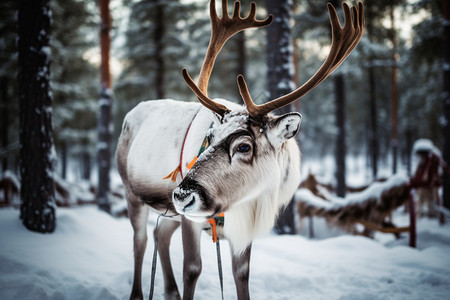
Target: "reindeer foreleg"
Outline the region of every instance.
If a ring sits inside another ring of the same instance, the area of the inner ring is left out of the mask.
[[[169,219],[161,218],[161,219],[157,228],[155,228],[154,235],[158,242],[158,252],[160,256],[160,260],[162,267],[164,279],[165,291],[165,299],[169,300],[176,299],[180,299],[180,295],[177,286],[174,276],[172,268],[169,250],[171,238],[175,230],[179,227],[180,223]]]
[[[251,253],[251,243],[245,250],[242,254],[238,255],[232,254],[232,264],[233,274],[235,282],[237,293],[238,299],[241,300],[250,299],[248,282],[249,280],[249,269]]]
[[[202,265],[200,247],[200,241],[202,226],[202,224],[194,223],[183,217],[182,220],[182,236],[184,257],[183,270],[183,284],[184,282],[183,299],[186,300],[193,299],[194,295],[195,288],[197,281],[202,269]]]
[[[149,211],[149,207],[141,203],[136,196],[131,194],[132,193],[127,193],[127,197],[128,211],[131,223],[134,231],[134,274],[132,290],[130,297],[130,299],[143,299],[142,288],[142,284],[141,280],[143,259],[145,253],[147,240],[147,222]]]

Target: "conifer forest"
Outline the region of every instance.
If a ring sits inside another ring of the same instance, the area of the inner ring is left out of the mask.
[[[299,100],[275,111],[276,115],[297,112],[302,116],[300,129],[294,138],[301,151],[301,182],[290,203],[282,209],[272,231],[273,236],[298,235],[321,239],[326,226],[339,228],[341,235],[363,235],[379,242],[381,248],[395,247],[395,243],[378,236],[394,232],[390,228],[410,228],[397,231],[406,239],[403,244],[425,249],[420,226],[434,227],[442,233],[442,245],[450,245],[450,118],[450,0],[328,0],[252,0],[257,4],[256,19],[263,20],[271,13],[274,21],[268,26],[243,30],[229,39],[216,59],[207,90],[210,99],[220,98],[245,106],[237,81],[238,74],[243,75],[254,102],[259,105],[292,92],[310,79],[326,60],[331,48],[332,35],[327,1],[336,8],[340,24],[344,24],[343,2],[353,5],[364,4],[364,30],[361,40],[348,57],[330,76]],[[118,171],[115,155],[125,116],[142,101],[164,99],[200,103],[183,78],[183,67],[197,81],[211,36],[209,0],[1,0],[0,9],[0,223],[4,225],[14,210],[23,230],[58,236],[58,229],[67,232],[68,220],[76,224],[77,216],[68,209],[75,209],[94,217],[85,207],[93,207],[118,219],[127,217],[126,192]],[[125,285],[94,292],[83,284],[85,299],[122,299],[128,297],[133,264],[129,261],[129,275],[123,277]],[[439,287],[436,293],[417,295],[432,299],[444,298],[450,287],[444,280],[446,275],[423,275]],[[303,299],[295,293],[276,292],[272,294],[254,289],[250,292],[257,300],[267,294],[272,299]],[[367,299],[361,294],[334,293],[329,280],[322,298]],[[59,295],[60,290],[45,288],[37,299],[79,299]],[[378,294],[369,288],[368,299],[409,298],[408,293]],[[0,238],[0,263],[14,261],[13,250],[4,247]],[[20,299],[19,289],[9,288],[0,294],[1,299]],[[200,283],[196,295],[201,299],[218,298]],[[245,18],[251,9],[251,0],[241,0],[241,17]],[[270,282],[269,277],[262,276],[269,268],[259,267],[253,272],[261,282]],[[392,195],[400,180],[406,199],[401,201]],[[259,245],[269,253],[280,256],[267,240]],[[0,275],[0,290],[14,279]],[[320,293],[306,290],[307,299],[320,299]],[[405,270],[398,273],[401,282],[410,281]],[[159,269],[156,288],[162,290],[162,273]],[[215,0],[218,15],[223,13],[220,8],[225,1]],[[235,1],[229,0],[228,9],[231,18]],[[258,253],[257,242],[253,250],[259,262],[264,260]],[[306,238],[301,247],[314,251]],[[234,291],[234,282],[230,279],[224,285]],[[76,290],[64,282],[68,295]],[[424,161],[426,155],[435,157],[428,165]],[[3,238],[14,238],[1,228]],[[132,259],[132,248],[123,255]],[[295,242],[284,236],[282,243]],[[39,266],[29,267],[37,275]],[[332,248],[339,252],[339,245],[333,243]],[[131,248],[132,232],[127,239]],[[30,291],[23,299],[32,299]],[[404,226],[395,227],[398,219]],[[427,194],[432,200],[424,203]],[[124,288],[117,296],[118,287]]]

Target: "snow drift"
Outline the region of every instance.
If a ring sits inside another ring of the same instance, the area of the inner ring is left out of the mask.
[[[446,299],[450,292],[450,225],[439,227],[436,220],[422,219],[418,222],[418,249],[406,248],[407,238],[395,241],[391,235],[377,234],[376,239],[344,235],[324,240],[309,240],[301,236],[281,236],[271,235],[255,241],[252,252],[250,280],[250,291],[252,299]],[[57,213],[57,228],[53,234],[39,234],[28,231],[22,226],[17,209],[8,208],[0,209],[0,299],[128,299],[132,281],[132,231],[128,219],[122,218],[116,219],[98,210],[93,206],[76,208],[58,208]],[[215,246],[208,235],[204,234],[202,238],[203,272],[199,279],[196,291],[196,299],[218,299],[220,292],[215,253]],[[221,242],[224,273],[225,299],[236,299],[228,245]],[[182,256],[181,231],[176,231],[173,238],[171,252],[175,275],[180,289],[182,291]],[[152,246],[151,233],[144,263],[144,293],[148,296]],[[154,299],[163,299],[163,280],[161,270],[158,265]],[[396,218],[401,222],[407,222],[407,216],[397,212]],[[153,230],[153,223],[149,223],[149,230]]]

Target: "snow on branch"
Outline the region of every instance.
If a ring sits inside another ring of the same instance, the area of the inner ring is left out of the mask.
[[[409,199],[409,178],[403,175],[396,175],[383,182],[376,182],[361,192],[351,194],[344,198],[336,197],[326,193],[326,197],[322,198],[314,194],[311,189],[301,188],[295,193],[294,198],[297,204],[298,211],[301,217],[310,216],[325,217],[329,223],[347,230],[352,231],[355,224],[362,220],[379,224],[383,223],[393,210],[402,205]]]

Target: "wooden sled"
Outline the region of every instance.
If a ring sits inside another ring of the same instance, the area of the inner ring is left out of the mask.
[[[310,237],[312,233],[312,216],[325,218],[328,224],[338,227],[350,233],[372,237],[374,231],[396,234],[397,238],[401,232],[409,232],[410,237],[409,244],[412,248],[416,246],[416,225],[414,201],[411,196],[411,188],[408,177],[399,175],[394,176],[383,182],[375,182],[362,191],[351,194],[344,198],[336,197],[329,193],[327,187],[319,184],[311,174],[295,194],[295,198],[299,215],[301,220],[306,217],[310,218]],[[405,204],[409,203],[410,224],[406,227],[396,227],[392,222],[392,212],[397,208]],[[357,230],[357,224],[364,226],[364,230],[361,232]]]

